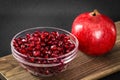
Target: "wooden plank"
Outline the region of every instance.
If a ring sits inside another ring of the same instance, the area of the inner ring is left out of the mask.
[[[109,53],[109,54],[99,57],[96,57],[88,56],[79,51],[77,57],[71,62],[66,71],[63,72],[58,74],[58,75],[50,77],[44,78],[39,78],[32,75],[18,65],[17,61],[11,56],[13,55],[10,55],[0,58],[0,72],[4,74],[8,79],[9,80],[95,80],[103,77],[118,71],[120,71],[120,22],[116,22],[115,25],[116,23],[117,31],[117,38],[116,43],[114,47]]]

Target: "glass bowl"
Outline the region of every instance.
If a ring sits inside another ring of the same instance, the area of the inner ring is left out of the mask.
[[[13,57],[18,61],[21,66],[22,67],[32,74],[38,76],[49,76],[56,75],[56,74],[66,70],[67,67],[70,61],[74,59],[76,57],[78,49],[78,41],[76,37],[74,35],[67,31],[59,28],[51,27],[37,27],[35,28],[30,28],[22,31],[16,34],[11,41],[11,49]],[[63,33],[69,36],[71,41],[75,44],[75,48],[73,50],[66,54],[62,55],[58,57],[52,58],[47,58],[33,57],[27,56],[17,51],[13,45],[14,38],[15,39],[19,37],[23,37],[28,33],[33,33],[34,31],[38,31],[38,30],[42,31],[46,31],[50,32],[52,31],[56,31],[60,33]],[[39,63],[35,63],[30,61],[33,60],[40,62]]]

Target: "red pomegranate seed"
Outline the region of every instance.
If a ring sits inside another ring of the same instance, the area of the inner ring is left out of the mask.
[[[23,39],[20,37],[15,40],[20,41]]]
[[[44,49],[44,47],[41,47],[40,51],[43,51]]]
[[[60,34],[60,38],[63,38],[67,35],[64,34]]]
[[[35,34],[34,32],[32,36],[37,37],[39,36],[39,34],[35,32]]]
[[[29,39],[30,43],[32,41],[34,41],[34,37],[30,37]]]
[[[21,49],[22,47],[23,49],[27,47],[25,45],[21,45]]]
[[[17,42],[16,41],[15,39],[13,42],[13,46],[18,47],[19,46]]]
[[[69,36],[65,36],[64,38],[65,40],[69,40],[71,38]]]
[[[69,47],[69,45],[64,45],[67,50]]]
[[[66,49],[66,53],[70,52],[69,48],[67,51]]]
[[[66,54],[73,50],[75,48],[75,44],[72,42],[71,41],[69,36],[65,34],[56,32],[56,31],[49,32],[45,31],[39,32],[41,31],[36,31],[30,34],[28,32],[25,37],[21,37],[14,39],[13,44],[13,45],[18,52],[27,56],[28,57],[24,59],[26,60],[33,63],[44,64],[63,63],[59,65],[54,67],[39,68],[35,67],[31,67],[32,69],[33,70],[34,70],[40,73],[41,74],[43,74],[48,75],[53,73],[56,72],[56,73],[62,71],[64,69],[65,65],[61,58],[59,59],[57,59],[56,57],[58,57],[62,55]],[[37,60],[36,57],[45,58],[45,60],[42,60],[38,58]],[[47,60],[48,58],[56,58],[55,60]]]
[[[57,49],[56,45],[52,45],[50,49],[52,50],[56,50]]]
[[[41,42],[41,46],[45,46],[46,44],[43,42]]]
[[[24,43],[28,42],[27,41],[27,40],[23,38],[22,41]]]
[[[58,51],[62,51],[64,49],[60,47],[57,48]]]
[[[47,75],[50,73],[49,70],[46,70],[45,73]]]
[[[51,55],[52,53],[53,52],[49,50],[44,52],[47,53],[45,54]]]
[[[45,31],[44,33],[45,37],[49,35],[49,32]]]
[[[53,41],[55,41],[56,40],[54,36],[53,38],[50,39]]]
[[[58,55],[53,53],[52,52],[51,57],[56,58],[54,57],[58,57]]]
[[[32,36],[30,34],[26,34],[26,38],[28,39]]]
[[[34,58],[30,58],[30,62],[34,63],[35,59]]]
[[[40,50],[41,48],[41,46],[40,45],[36,45],[35,49]]]
[[[46,53],[45,58],[49,58],[49,55],[47,54]]]
[[[55,54],[59,54],[60,51],[56,50],[52,52]]]
[[[47,52],[49,50],[49,46],[46,46],[45,49]]]
[[[44,42],[48,42],[48,39],[46,38],[45,37]]]
[[[30,53],[33,49],[32,47],[27,47],[27,49]]]
[[[42,32],[41,37],[41,39],[44,40],[45,38],[45,36]]]
[[[58,44],[58,46],[62,46],[63,45],[63,41],[59,41]]]
[[[50,41],[46,44],[51,45],[54,43],[51,41]]]
[[[40,51],[33,51],[33,56],[38,57],[40,56]]]
[[[20,51],[22,54],[26,54],[26,50],[25,49],[21,49]]]
[[[40,43],[40,40],[34,43],[37,45],[40,45],[41,41]]]
[[[17,41],[18,45],[21,45],[23,43],[21,42],[23,41],[19,40]]]
[[[32,42],[27,46],[32,47],[36,46],[35,45],[35,44],[36,43]]]
[[[70,48],[74,49],[72,48],[75,48],[75,46],[76,45],[72,44],[71,43]]]
[[[59,36],[59,33],[55,31],[53,31],[50,33],[57,37]]]

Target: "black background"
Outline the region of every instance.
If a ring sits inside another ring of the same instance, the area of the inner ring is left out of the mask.
[[[10,42],[13,36],[20,31],[26,29],[26,28],[42,26],[46,26],[57,27],[65,29],[69,31],[71,30],[71,26],[73,21],[78,14],[85,12],[92,11],[95,9],[97,9],[102,13],[108,16],[115,22],[120,20],[120,5],[119,7],[120,1],[118,0],[80,0],[0,0],[0,57],[10,54],[11,54],[10,47]],[[102,79],[103,80],[109,80],[113,78],[116,80],[117,80],[116,77],[119,78],[120,74],[120,73],[115,73],[117,74],[114,74]]]

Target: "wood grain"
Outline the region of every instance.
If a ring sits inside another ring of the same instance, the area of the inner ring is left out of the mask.
[[[94,57],[86,55],[85,55],[81,52],[79,50],[77,57],[71,62],[66,71],[63,72],[58,74],[58,75],[46,78],[39,78],[32,75],[18,65],[17,61],[11,56],[13,55],[10,55],[0,58],[0,72],[4,74],[8,79],[9,80],[96,80],[103,77],[118,71],[120,71],[120,21],[115,23],[117,28],[117,38],[116,43],[114,47],[109,53],[109,54],[99,57]]]

